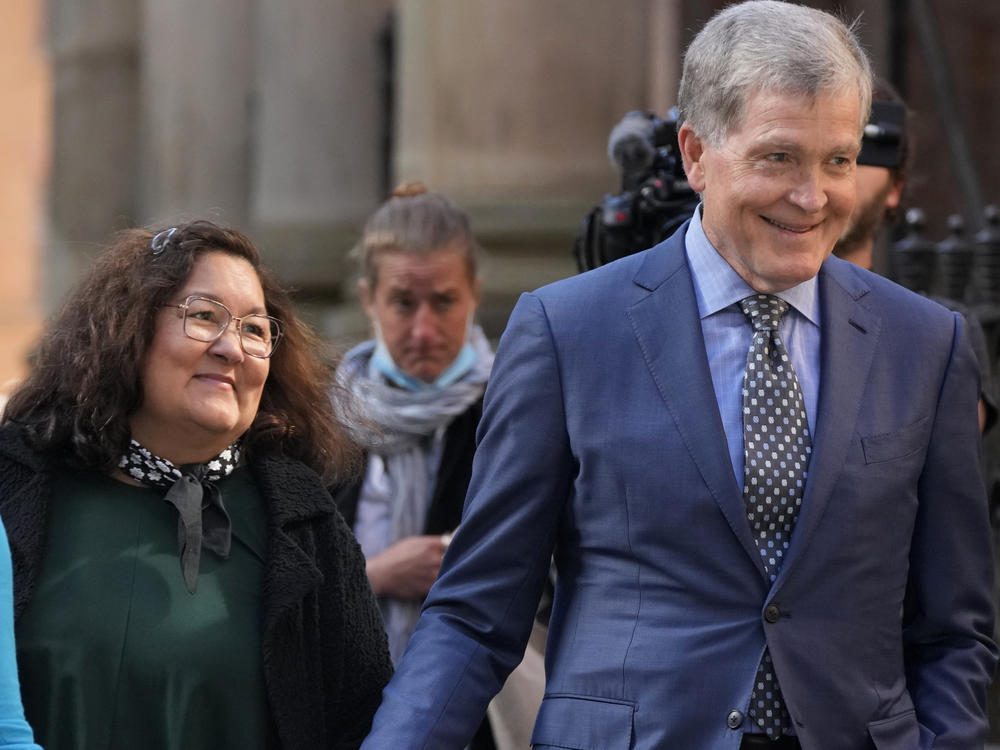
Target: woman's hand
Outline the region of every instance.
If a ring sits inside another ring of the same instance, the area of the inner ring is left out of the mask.
[[[409,536],[390,546],[383,552],[367,560],[366,571],[373,590],[377,595],[394,597],[402,599],[423,599],[436,579],[447,543],[446,538],[438,535]]]

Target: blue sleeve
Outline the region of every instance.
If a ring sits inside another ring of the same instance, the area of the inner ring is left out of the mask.
[[[15,652],[13,614],[13,586],[11,560],[7,536],[4,527],[0,523],[0,750],[41,750],[34,741],[32,731],[25,718],[21,700]]]
[[[997,662],[997,648],[994,643],[993,560],[985,490],[981,480],[978,426],[975,409],[978,367],[960,316],[956,314],[952,355],[940,391],[932,435],[919,485],[920,501],[910,551],[910,568],[903,635],[907,684],[919,722],[936,736],[933,748],[981,746],[987,730],[987,695]]]
[[[475,733],[488,704],[522,656],[549,568],[560,515],[569,495],[574,469],[567,434],[558,362],[545,311],[538,297],[524,294],[515,308],[502,338],[486,392],[470,486],[461,523],[445,555],[441,574],[428,596],[421,618],[394,678],[387,687],[363,750],[442,748],[463,748]]]

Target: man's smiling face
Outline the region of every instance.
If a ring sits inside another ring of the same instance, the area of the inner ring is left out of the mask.
[[[815,98],[764,91],[749,96],[743,123],[715,147],[696,135],[688,125],[682,126],[679,138],[691,186],[703,196],[703,229],[715,248],[753,289],[767,293],[784,290],[815,276],[846,227],[855,204],[855,165],[860,146],[860,101],[854,91],[822,93]]]

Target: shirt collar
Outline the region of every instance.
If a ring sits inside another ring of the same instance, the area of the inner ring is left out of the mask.
[[[701,221],[701,204],[699,204],[689,224],[685,237],[685,243],[687,258],[692,274],[700,317],[703,319],[733,304],[746,297],[756,293],[737,273],[713,246],[705,234]],[[817,279],[814,277],[795,286],[776,294],[815,325],[819,325],[819,307]]]

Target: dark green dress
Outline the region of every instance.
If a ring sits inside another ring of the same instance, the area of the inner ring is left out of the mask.
[[[223,748],[262,750],[279,748],[267,701],[261,657],[260,613],[268,526],[265,504],[249,471],[240,469],[216,484],[232,519],[231,557],[224,561],[208,550],[202,552],[197,592],[191,595],[185,587],[178,559],[176,510],[163,500],[164,489],[132,486],[89,472],[65,472],[54,483],[46,553],[33,597],[15,626],[25,714],[35,731],[37,741],[48,750],[94,749],[123,750],[216,750]]]

